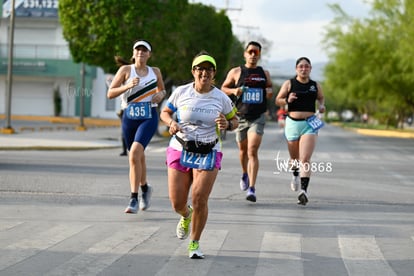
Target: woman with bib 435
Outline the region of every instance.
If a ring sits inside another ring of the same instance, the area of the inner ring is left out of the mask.
[[[134,42],[133,49],[132,64],[121,66],[114,77],[107,93],[107,97],[111,99],[121,96],[121,108],[124,110],[122,118],[122,128],[123,134],[129,153],[129,176],[131,192],[131,196],[129,204],[125,210],[125,213],[137,213],[138,209],[138,192],[140,186],[142,193],[139,202],[139,208],[144,211],[149,207],[152,193],[152,187],[146,182],[146,167],[144,150],[149,143],[156,131],[158,127],[159,116],[156,107],[166,95],[165,88],[160,68],[147,66],[147,62],[151,55],[152,47],[148,41],[144,40]]]

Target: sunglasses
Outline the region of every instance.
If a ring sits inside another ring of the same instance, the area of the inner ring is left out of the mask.
[[[257,57],[260,53],[260,51],[256,49],[250,49],[252,50],[248,50],[247,53],[251,55],[255,54]]]
[[[199,72],[205,71],[209,73],[212,73],[214,71],[214,67],[206,67],[198,66],[194,66],[193,69]]]

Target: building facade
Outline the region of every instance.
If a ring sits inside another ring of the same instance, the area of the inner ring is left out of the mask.
[[[106,75],[101,68],[74,63],[70,53],[67,41],[63,38],[62,31],[58,16],[58,0],[15,0],[15,13],[12,74],[11,91],[11,115],[68,116],[66,117],[80,116],[81,108],[81,101],[83,101],[83,116],[101,118],[115,118],[120,105],[119,99],[110,100],[106,98],[107,86],[111,79],[111,75]],[[7,84],[10,38],[12,30],[10,22],[11,0],[4,0],[1,8],[0,35],[0,114],[4,114],[6,110],[6,99],[9,88]]]

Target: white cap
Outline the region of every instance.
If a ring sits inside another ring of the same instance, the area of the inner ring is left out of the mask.
[[[133,49],[135,49],[139,46],[143,46],[149,50],[150,52],[151,50],[151,46],[145,41],[142,40],[138,41],[134,44]]]

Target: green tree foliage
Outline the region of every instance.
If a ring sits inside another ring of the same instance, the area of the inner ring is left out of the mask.
[[[184,82],[192,78],[191,73],[191,65],[193,57],[203,50],[206,51],[216,59],[218,69],[216,78],[221,79],[225,72],[224,71],[229,60],[233,36],[231,29],[231,23],[227,16],[222,12],[217,13],[213,7],[200,4],[192,4],[187,7],[187,11],[181,15],[183,27],[180,31],[179,36],[182,42],[179,50],[176,54],[173,63],[175,67],[180,65],[180,71],[186,73],[187,78],[179,78]]]
[[[359,113],[368,113],[383,123],[394,124],[413,112],[414,106],[414,62],[414,58],[412,46],[414,42],[414,24],[412,19],[414,15],[414,4],[409,1],[397,0],[374,0],[372,4],[371,17],[363,20],[351,18],[336,4],[330,6],[336,16],[328,28],[324,42],[329,51],[330,61],[325,70],[325,80],[324,87],[328,106],[332,109],[338,110],[349,109]]]
[[[233,38],[230,21],[223,11],[218,13],[213,8],[198,4],[188,4],[187,0],[148,0],[144,1],[128,0],[102,0],[98,1],[82,0],[75,1],[67,0],[59,0],[59,16],[63,29],[64,38],[68,41],[71,53],[75,62],[82,62],[101,67],[107,72],[115,73],[117,69],[113,56],[118,55],[128,59],[132,56],[132,46],[134,41],[138,39],[148,39],[153,46],[152,56],[149,62],[154,66],[160,67],[167,84],[179,84],[191,79],[191,65],[192,59],[200,50],[206,50],[215,57],[218,64],[218,79],[222,78],[228,65]]]

